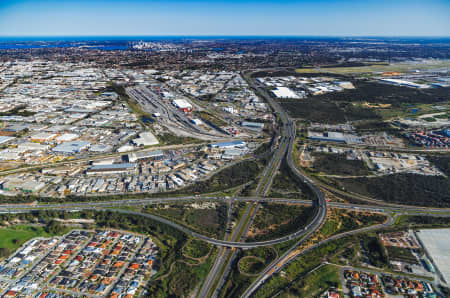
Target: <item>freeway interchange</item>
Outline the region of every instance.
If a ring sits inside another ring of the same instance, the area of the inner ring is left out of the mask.
[[[145,217],[165,224],[183,232],[193,237],[223,248],[237,248],[248,249],[257,247],[274,245],[295,239],[300,239],[277,260],[271,263],[259,276],[256,280],[246,291],[243,296],[250,297],[273,273],[278,271],[296,258],[325,243],[353,234],[366,232],[388,226],[393,224],[397,215],[393,217],[389,216],[389,220],[383,224],[364,228],[336,235],[315,244],[302,251],[298,251],[298,247],[302,245],[305,241],[319,229],[325,221],[328,207],[380,212],[399,212],[403,213],[410,212],[414,214],[448,216],[450,209],[426,208],[383,203],[375,200],[373,205],[363,205],[331,202],[327,203],[325,196],[320,187],[332,192],[344,193],[338,190],[329,188],[305,175],[295,165],[292,155],[296,133],[295,124],[277,102],[272,99],[265,90],[260,89],[250,77],[249,83],[271,106],[280,119],[280,141],[278,146],[275,150],[272,158],[264,170],[256,190],[257,196],[253,197],[207,197],[197,196],[132,199],[109,201],[35,205],[23,204],[8,204],[0,205],[0,213],[17,213],[32,212],[40,210],[62,210],[71,211],[88,210],[111,211]],[[266,241],[252,242],[242,241],[252,219],[256,215],[257,205],[253,210],[247,209],[244,217],[251,217],[245,226],[243,220],[238,226],[237,232],[232,234],[230,240],[215,239],[201,234],[171,220],[151,214],[129,210],[113,208],[120,206],[138,206],[200,200],[211,201],[241,201],[258,203],[267,202],[312,205],[316,207],[313,218],[306,227],[302,227],[292,234]],[[314,197],[313,200],[307,200],[272,198],[265,197],[269,190],[274,176],[278,169],[284,158],[292,173],[301,181],[309,187]],[[211,271],[216,275],[224,263],[226,254],[218,254],[220,259]],[[126,91],[136,99],[147,100],[150,95],[144,97],[142,93],[131,89]],[[185,129],[193,129],[192,125],[188,122],[182,121]],[[209,281],[208,287],[202,292],[207,296],[213,281]],[[171,111],[160,111],[162,115],[166,113],[169,120],[172,116]],[[206,133],[197,131],[196,133]]]
[[[302,237],[301,241],[305,241],[308,237],[318,230],[324,221],[326,216],[326,202],[323,193],[306,177],[302,175],[299,171],[295,171],[295,167],[291,158],[293,145],[295,138],[295,127],[293,123],[279,105],[268,96],[263,95],[272,107],[275,112],[280,116],[282,124],[280,141],[278,147],[275,151],[272,158],[262,174],[261,180],[257,187],[256,193],[260,196],[254,201],[257,202],[259,197],[263,198],[268,193],[273,179],[283,159],[288,155],[287,162],[297,176],[309,186],[310,186],[315,196],[315,200],[313,204],[317,206],[315,214],[310,223],[305,227],[301,228],[292,234],[280,238],[267,241],[248,243],[242,241],[246,234],[252,220],[256,214],[258,209],[258,205],[251,211],[247,210],[245,218],[249,217],[249,220],[239,222],[237,231],[232,234],[230,241],[225,240],[213,239],[200,234],[170,220],[153,215],[129,210],[113,210],[117,212],[150,218],[177,229],[198,239],[200,239],[218,246],[230,248],[251,248],[272,245],[283,242]],[[50,204],[41,206],[19,205],[4,205],[0,206],[0,212],[31,212],[42,209],[49,210],[78,210],[95,208],[97,210],[112,210],[106,207],[139,204],[143,205],[150,202],[157,203],[167,201],[171,199],[158,199],[154,200],[125,200],[109,202],[92,202],[65,204]],[[156,101],[152,101],[153,96],[149,90],[135,89],[128,89],[127,93],[143,106],[152,106],[159,113],[176,122],[185,129],[189,128],[192,134],[199,133],[192,129],[192,124],[185,120],[180,120],[173,111],[167,110],[161,110],[158,106]],[[214,276],[218,273],[217,269],[221,268],[224,260],[220,260],[215,271],[213,270]],[[184,199],[200,199],[197,197],[193,197]],[[179,202],[182,198],[174,198]],[[209,285],[206,289],[209,294]],[[228,255],[229,251],[224,254]]]

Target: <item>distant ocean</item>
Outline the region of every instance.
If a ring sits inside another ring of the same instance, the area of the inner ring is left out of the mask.
[[[141,41],[155,41],[176,42],[194,40],[261,40],[261,39],[287,41],[285,40],[325,41],[334,42],[357,41],[367,42],[372,41],[397,42],[426,44],[437,43],[450,43],[450,37],[355,37],[338,37],[316,36],[55,36],[49,37],[43,36],[35,37],[0,37],[0,49],[22,49],[47,48],[84,47],[95,49],[112,50],[125,50],[130,48],[130,42]]]
[[[0,50],[5,49],[26,49],[49,48],[58,48],[81,47],[85,47],[90,49],[113,50],[126,50],[130,48],[127,46],[112,45],[110,46],[107,45],[103,46],[88,46],[82,45],[84,46],[78,45],[78,46],[71,43],[69,44],[60,43],[58,44],[35,44],[29,43],[31,44],[17,43],[6,43],[2,44],[0,41]]]

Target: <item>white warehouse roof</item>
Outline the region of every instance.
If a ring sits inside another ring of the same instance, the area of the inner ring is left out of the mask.
[[[173,100],[172,102],[177,108],[184,109],[191,109],[192,107],[192,105],[190,103],[183,99],[175,99],[177,100]]]
[[[276,97],[281,98],[293,98],[298,99],[300,98],[295,92],[290,89],[286,87],[278,87],[274,90],[272,90]]]

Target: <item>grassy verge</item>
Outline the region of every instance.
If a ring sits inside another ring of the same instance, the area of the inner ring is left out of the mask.
[[[278,172],[275,176],[272,183],[269,196],[274,197],[282,197],[293,198],[297,199],[303,197],[302,189],[297,182],[297,178],[291,171],[288,167],[285,161],[282,161]]]
[[[247,242],[268,240],[278,238],[292,233],[304,226],[310,221],[314,207],[310,207],[295,205],[291,205],[271,203],[261,203],[261,206],[250,228],[250,235],[247,240]]]
[[[31,226],[27,225],[15,225],[5,228],[0,228],[0,246],[1,250],[0,257],[6,257],[17,249],[26,242],[36,237],[49,237],[57,235],[61,235],[70,230],[65,228],[57,233],[48,232],[44,227]]]
[[[200,207],[193,207],[191,202],[190,204],[180,204],[156,205],[149,205],[143,210],[145,212],[157,215],[177,222],[197,231],[198,232],[218,239],[223,237],[225,230],[227,209],[227,205],[223,203],[207,203],[215,205]]]
[[[192,239],[185,245],[184,250],[185,255],[192,258],[196,259],[205,257],[208,254],[212,247],[212,245],[206,242],[200,240]]]
[[[260,247],[258,248],[244,250],[240,250],[236,253],[238,254],[234,262],[231,267],[231,271],[228,280],[224,285],[221,292],[220,297],[239,297],[245,290],[256,278],[253,274],[260,272],[276,258],[277,252],[273,247]]]
[[[331,265],[325,265],[312,272],[308,274],[302,278],[293,282],[287,289],[282,290],[283,297],[317,297],[324,292],[332,288],[338,289],[340,286],[339,267]],[[341,290],[341,297],[344,297]]]

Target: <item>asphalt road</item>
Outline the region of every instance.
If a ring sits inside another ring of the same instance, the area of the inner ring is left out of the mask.
[[[303,239],[285,253],[279,259],[268,266],[244,293],[241,297],[248,297],[252,296],[258,288],[274,274],[274,273],[279,271],[294,260],[299,257],[322,245],[327,243],[353,234],[362,233],[378,229],[383,227],[387,227],[395,223],[396,216],[394,217],[389,217],[389,221],[383,224],[376,225],[338,234],[317,243],[296,254],[292,253],[303,243]]]
[[[265,197],[269,191],[274,178],[282,161],[286,155],[291,153],[292,145],[295,139],[295,128],[285,112],[281,108],[278,104],[265,94],[259,94],[263,96],[277,114],[281,115],[282,123],[282,127],[280,131],[281,136],[278,147],[275,151],[269,163],[264,170],[255,192],[258,196]],[[258,210],[259,206],[258,203],[250,214],[248,205],[244,215],[241,219],[238,225],[234,230],[230,242],[236,243],[237,237],[240,243],[245,246],[233,246],[243,248],[251,248],[263,245],[271,245],[293,239],[305,235],[310,228],[315,229],[317,224],[320,219],[320,211],[318,214],[308,226],[288,236],[268,241],[243,244],[242,240],[244,239]],[[215,280],[217,275],[222,271],[217,285],[211,297],[216,297],[231,269],[232,262],[237,256],[237,251],[223,250],[215,262],[212,269],[209,273],[205,283],[200,292],[199,297],[206,297],[210,292],[210,288]],[[249,84],[253,84],[253,80],[246,78]],[[226,267],[222,270],[222,266]],[[245,228],[243,225],[245,222]]]
[[[397,217],[401,215],[401,213],[397,213],[394,217],[389,216],[389,220],[385,223],[371,226],[338,234],[317,243],[309,247],[304,250],[294,254],[291,253],[298,248],[302,241],[301,241],[287,252],[281,257],[266,268],[247,290],[243,293],[242,297],[251,297],[261,285],[263,285],[274,273],[278,272],[292,262],[297,258],[311,251],[320,246],[329,242],[343,238],[347,236],[368,232],[379,229],[388,227],[394,224]],[[427,216],[448,217],[450,216],[450,214],[426,214]]]
[[[292,234],[272,240],[248,243],[240,241],[230,241],[214,239],[195,232],[179,224],[155,215],[128,210],[110,209],[106,207],[154,204],[185,201],[190,200],[221,200],[229,198],[183,197],[165,198],[135,199],[114,201],[59,204],[52,204],[33,206],[26,204],[0,205],[0,213],[14,213],[31,212],[37,210],[93,210],[107,210],[127,214],[146,217],[168,225],[194,237],[224,248],[219,252],[218,260],[213,266],[211,274],[215,276],[225,261],[227,248],[251,248],[272,245],[299,238],[303,238],[275,262],[268,266],[260,277],[250,287],[245,293],[244,297],[248,297],[266,280],[274,273],[296,258],[325,243],[350,235],[368,231],[393,224],[393,218],[386,224],[369,227],[336,235],[318,243],[293,256],[290,254],[296,249],[316,231],[317,231],[325,220],[327,211],[327,203],[323,194],[318,187],[322,185],[309,178],[296,168],[292,158],[292,153],[296,132],[294,123],[275,101],[263,90],[253,86],[271,104],[283,123],[281,134],[280,144],[268,166],[263,174],[262,183],[258,186],[257,193],[263,196],[244,198],[234,198],[235,200],[259,202],[269,202],[311,204],[317,206],[313,220],[305,227]],[[314,201],[266,198],[264,196],[270,188],[271,182],[283,158],[285,158],[293,173],[311,189],[315,196]],[[388,210],[405,210],[421,212],[442,212],[443,209],[412,207],[387,204],[376,206],[363,206],[354,204],[330,203],[330,207],[345,208],[384,212]],[[241,231],[243,222],[241,221],[237,231]]]
[[[172,197],[150,198],[106,201],[90,202],[68,203],[30,204],[0,204],[0,212],[19,212],[25,209],[44,209],[48,208],[73,209],[89,207],[138,206],[160,204],[166,204],[179,202],[200,201],[228,201],[230,197],[220,197],[186,196],[184,197]],[[363,210],[375,212],[386,212],[388,211],[430,213],[443,213],[450,212],[450,208],[441,208],[425,207],[405,205],[366,205],[345,203],[333,202],[329,202],[326,204],[330,207],[348,209]],[[232,197],[233,201],[250,202],[258,202],[304,204],[309,205],[314,203],[310,200],[263,197]]]
[[[269,163],[263,172],[262,177],[256,189],[256,195],[263,197],[268,194],[272,183],[282,161],[287,156],[287,160],[288,164],[293,170],[297,170],[292,160],[292,150],[295,139],[296,133],[294,122],[290,120],[286,112],[281,108],[279,104],[263,91],[257,89],[252,79],[247,77],[248,83],[270,104],[272,108],[280,117],[282,124],[279,145]],[[255,242],[246,245],[246,247],[236,246],[242,248],[251,248],[262,245],[272,245],[300,237],[306,239],[320,227],[324,221],[326,216],[326,201],[324,196],[318,188],[314,188],[310,181],[307,182],[305,177],[298,171],[294,173],[303,180],[311,187],[316,197],[316,213],[310,224],[294,233],[290,235],[269,241]],[[231,263],[237,256],[237,251],[231,252],[231,257],[229,251],[226,251],[218,257],[222,260],[216,260],[216,263],[223,263],[223,259],[228,261],[216,287],[212,297],[216,297],[219,291],[231,269]],[[245,228],[240,236],[240,244],[245,237],[253,219],[256,215],[259,205],[256,205],[255,209],[250,215],[246,214],[241,220],[235,232],[240,233],[242,223],[247,221]],[[214,267],[210,272],[207,281],[214,280],[221,267]],[[199,297],[205,297],[209,292],[203,287]],[[234,232],[231,240],[236,240]],[[209,282],[207,286],[212,286]]]

